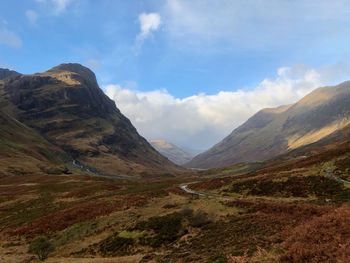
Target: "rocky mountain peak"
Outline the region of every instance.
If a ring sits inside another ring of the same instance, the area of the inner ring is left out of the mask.
[[[78,63],[65,63],[54,67],[46,72],[47,73],[51,75],[55,76],[61,80],[61,81],[65,81],[67,84],[71,84],[73,85],[79,83],[87,85],[89,87],[94,87],[98,85],[97,82],[95,74],[88,68]],[[73,81],[78,81],[76,82]]]

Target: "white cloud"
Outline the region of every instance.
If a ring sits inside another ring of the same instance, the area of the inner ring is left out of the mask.
[[[311,44],[318,45],[330,41],[342,43],[347,42],[350,31],[349,24],[350,5],[348,0],[335,0],[331,2],[326,0],[314,1],[305,1],[299,0],[291,1],[269,0],[271,1],[223,0],[214,1],[210,0],[166,0],[160,12],[164,20],[165,31],[169,37],[169,44],[201,52],[204,48],[207,53],[210,46],[214,50],[222,51],[222,44],[226,44],[224,48],[233,50],[242,49],[264,50],[279,47],[285,48],[291,45]]]
[[[37,21],[38,17],[38,14],[33,10],[29,9],[25,11],[25,15],[27,19],[31,25],[35,25]]]
[[[152,32],[158,30],[159,27],[161,23],[161,18],[159,14],[155,13],[143,13],[139,15],[140,29],[141,30],[140,34],[143,38],[147,38]]]
[[[9,30],[5,27],[1,27],[1,24],[0,26],[0,44],[3,44],[13,48],[20,48],[22,45],[22,41],[20,37],[18,36],[13,32]]]
[[[206,1],[208,0],[200,1],[196,0],[192,1],[174,0],[167,0],[163,9],[167,31],[173,39],[178,39],[182,40],[186,39],[201,42],[211,42],[212,40],[219,41],[223,39],[231,38],[236,28],[237,12],[239,8],[239,3],[225,0],[217,1]]]
[[[14,70],[16,70],[16,68],[12,65],[6,63],[2,63],[0,59],[0,68]]]
[[[293,67],[285,67],[278,69],[276,77],[272,79],[265,79],[254,88],[248,90],[222,91],[214,95],[200,94],[180,99],[173,96],[165,90],[159,90],[144,92],[124,88],[118,85],[106,85],[106,94],[116,101],[117,106],[132,122],[143,136],[149,139],[164,138],[179,145],[202,149],[209,147],[216,143],[245,121],[252,115],[263,108],[289,104],[295,102],[319,86],[325,85],[349,73],[349,68],[341,63],[327,68],[316,69],[308,68],[301,65]]]
[[[54,4],[55,10],[56,13],[60,13],[66,10],[66,9],[72,1],[70,0],[52,0],[53,4]]]
[[[42,4],[48,5],[51,8],[53,8],[53,14],[58,15],[62,13],[67,10],[68,6],[71,5],[74,0],[36,0],[37,3]]]
[[[142,45],[146,38],[147,38],[152,35],[152,33],[156,31],[160,28],[161,22],[161,16],[157,13],[141,13],[138,18],[139,20],[140,28],[140,32],[137,37],[136,42],[136,49],[139,49]]]

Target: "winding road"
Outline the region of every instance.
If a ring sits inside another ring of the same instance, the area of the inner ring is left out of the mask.
[[[213,198],[218,199],[222,201],[231,201],[236,200],[235,198],[231,197],[225,197],[218,194],[198,192],[190,188],[189,189],[189,185],[197,183],[198,182],[190,182],[192,183],[188,183],[179,185],[179,188],[186,193],[199,196],[200,197]]]
[[[198,192],[193,190],[188,187],[189,184],[193,184],[197,182],[191,182],[193,183],[186,184],[182,184],[178,187],[182,190],[187,193],[196,195],[201,196],[209,196],[203,193]]]
[[[324,176],[337,181],[344,184],[350,184],[350,181],[345,180],[335,176],[333,172],[334,170],[334,168],[330,167],[328,167],[324,169]]]
[[[188,187],[191,185],[197,183],[197,181],[194,182],[187,183],[181,184],[180,183],[179,188],[186,193],[199,196],[206,197],[210,197],[219,198],[223,200],[228,201],[233,200],[232,198],[220,196],[221,195],[209,194],[201,192],[198,192]],[[334,168],[329,166],[323,170],[323,172],[325,177],[332,179],[344,184],[349,185],[350,185],[350,181],[345,180],[338,177],[334,175]]]

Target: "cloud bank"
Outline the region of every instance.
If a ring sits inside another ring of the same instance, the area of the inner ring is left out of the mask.
[[[149,139],[163,138],[176,144],[197,149],[205,149],[215,144],[259,110],[268,107],[274,107],[295,102],[316,88],[339,80],[350,73],[348,66],[344,64],[339,64],[319,69],[314,69],[301,65],[293,67],[282,67],[278,69],[275,77],[263,79],[255,88],[233,91],[222,91],[214,95],[200,94],[184,98],[176,98],[164,90],[159,90],[144,92],[125,88],[119,85],[106,85],[105,90],[107,95],[116,102],[117,106],[132,122],[141,134]]]

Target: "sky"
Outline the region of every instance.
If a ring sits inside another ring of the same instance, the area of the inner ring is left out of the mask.
[[[100,86],[111,99],[115,100],[117,106],[131,121],[141,134],[148,139],[165,139],[180,146],[203,150],[218,142],[260,109],[293,103],[319,86],[336,84],[350,78],[350,0],[293,0],[215,0],[10,0],[1,0],[0,5],[0,67],[11,68],[23,73],[31,73],[43,71],[61,63],[78,62],[90,68],[95,72]]]

